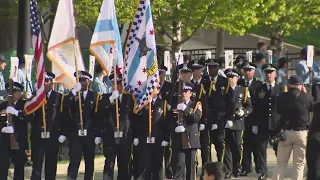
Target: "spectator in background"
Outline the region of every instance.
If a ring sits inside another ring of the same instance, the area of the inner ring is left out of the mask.
[[[3,56],[5,55],[0,54],[0,69],[2,72],[5,68],[7,64],[6,65],[7,61],[5,57]],[[3,74],[0,72],[0,90],[6,91],[4,90],[6,90],[5,87],[5,83]],[[1,101],[3,101],[2,99]]]
[[[266,43],[262,42],[259,42],[257,45],[257,50],[258,52],[256,53],[267,53],[267,47]]]
[[[309,93],[310,87],[310,81],[309,77],[311,72],[309,68],[307,67],[307,63],[306,59],[307,55],[307,48],[303,48],[300,53],[301,57],[301,59],[298,64],[297,62],[296,69],[296,74],[301,77],[306,88]]]
[[[287,74],[288,66],[288,62],[287,58],[283,57],[279,59],[278,62],[277,80],[277,84],[278,83],[283,87],[287,85],[287,78],[288,80]]]
[[[265,63],[265,55],[261,53],[257,53],[259,54],[256,54],[255,61],[256,68],[255,77],[256,78],[261,81],[264,82],[264,76],[261,69],[262,65],[266,64]]]
[[[31,79],[27,79],[26,70],[26,66],[25,61],[24,59],[20,59],[19,63],[21,64],[19,64],[18,75],[17,73],[18,79],[18,83],[22,84],[24,86],[24,90],[25,96],[24,98],[31,98],[33,92],[33,88],[32,81]]]
[[[105,72],[100,64],[96,65],[95,69],[96,77],[95,77],[93,82],[92,87],[93,92],[101,93],[102,94],[106,94],[107,92],[107,86],[105,82],[104,81],[105,76],[106,78],[107,73]]]
[[[313,113],[313,118],[308,135],[306,155],[307,165],[308,172],[307,173],[307,180],[319,180],[320,178],[320,170],[319,172],[320,166],[320,102],[319,102],[314,105]]]
[[[313,78],[312,91],[312,95],[314,99],[315,102],[320,100],[320,50],[317,50],[315,53],[315,57],[313,63]]]
[[[201,179],[206,180],[223,180],[226,172],[226,168],[224,164],[219,162],[212,162],[204,164],[202,170],[203,168],[202,175]]]

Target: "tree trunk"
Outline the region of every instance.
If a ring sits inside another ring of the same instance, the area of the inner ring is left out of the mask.
[[[223,56],[224,52],[224,39],[225,35],[223,30],[218,30],[217,33],[216,49],[216,51],[215,59],[217,59]]]

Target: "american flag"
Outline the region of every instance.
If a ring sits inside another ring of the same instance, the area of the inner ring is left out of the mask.
[[[44,84],[45,80],[45,69],[44,64],[43,51],[42,47],[43,47],[41,35],[40,24],[40,13],[37,6],[38,6],[37,1],[38,0],[31,0],[30,3],[30,16],[31,26],[32,40],[32,44],[34,51],[34,56],[36,63],[36,68],[37,88],[36,95],[29,100],[25,105],[25,110],[26,114],[30,114],[34,112],[42,106],[46,101],[46,96]]]

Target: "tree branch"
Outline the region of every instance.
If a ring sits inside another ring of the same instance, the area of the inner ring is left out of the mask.
[[[161,27],[161,31],[167,36],[168,36],[169,39],[173,41],[174,41],[174,39],[165,29],[163,24],[160,20],[158,21]],[[157,13],[160,18],[160,12],[158,11]]]

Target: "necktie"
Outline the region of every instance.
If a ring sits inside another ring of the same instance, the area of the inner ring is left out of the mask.
[[[249,81],[246,82],[246,87],[249,87]]]
[[[269,88],[269,95],[273,94],[272,93],[272,85],[270,83]]]

